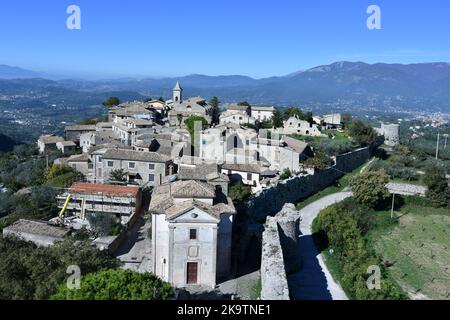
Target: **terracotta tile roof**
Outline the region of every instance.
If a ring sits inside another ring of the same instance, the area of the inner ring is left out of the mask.
[[[70,194],[71,193],[96,194],[102,193],[104,195],[116,196],[137,197],[139,191],[139,187],[121,186],[115,185],[101,184],[79,183],[78,182],[73,184],[69,189]]]

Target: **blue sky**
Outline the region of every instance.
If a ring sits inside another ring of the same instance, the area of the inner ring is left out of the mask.
[[[282,75],[320,65],[343,60],[355,61],[401,63],[450,61],[450,1],[446,0],[369,0],[163,0],[2,0],[0,4],[0,64],[7,64],[50,73],[88,77],[143,76],[177,76],[195,73],[212,75],[231,74],[241,74],[259,78],[276,75]],[[370,4],[380,5],[382,14],[382,30],[368,30],[366,26],[367,17],[366,10]],[[71,30],[66,29],[67,7],[72,4],[80,5],[82,30]]]

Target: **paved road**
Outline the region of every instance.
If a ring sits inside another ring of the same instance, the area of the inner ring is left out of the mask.
[[[147,272],[152,271],[151,241],[147,236],[150,223],[144,221],[143,217],[139,217],[135,224],[127,233],[127,238],[118,249],[115,253],[115,256],[123,262],[123,268],[140,272]]]
[[[341,287],[332,277],[324,262],[321,254],[317,251],[312,238],[311,226],[313,221],[322,210],[351,196],[352,192],[339,192],[322,198],[312,203],[299,211],[301,219],[300,228],[301,233],[299,241],[299,250],[304,264],[301,271],[292,275],[288,276],[291,295],[295,300],[349,300]]]

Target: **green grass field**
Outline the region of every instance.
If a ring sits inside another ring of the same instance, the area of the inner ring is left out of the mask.
[[[393,265],[388,268],[391,275],[408,295],[412,299],[450,299],[450,210],[446,208],[437,209],[410,204],[406,204],[396,214],[399,220],[398,226],[392,227],[375,229],[369,234],[369,238],[378,254]],[[389,212],[377,212],[381,215],[389,215]]]

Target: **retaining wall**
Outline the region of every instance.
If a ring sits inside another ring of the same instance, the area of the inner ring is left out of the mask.
[[[322,171],[316,171],[310,175],[300,175],[284,181],[280,181],[273,187],[261,190],[250,198],[245,210],[250,217],[255,221],[264,221],[267,216],[272,216],[283,209],[285,203],[296,203],[312,194],[325,188],[333,183],[345,174],[352,171],[366,162],[371,157],[372,149],[368,147],[356,150],[336,157],[334,166]]]

